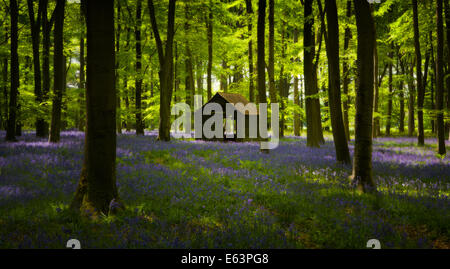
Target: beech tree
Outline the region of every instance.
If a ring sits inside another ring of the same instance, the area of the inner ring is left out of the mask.
[[[173,86],[173,46],[174,32],[175,10],[176,0],[170,0],[169,2],[167,26],[167,39],[164,46],[160,36],[154,8],[153,0],[148,0],[148,4],[152,27],[157,47],[159,61],[160,99],[160,113],[159,132],[158,139],[164,141],[170,141],[170,105],[172,96]]]
[[[83,166],[80,180],[71,207],[84,215],[95,217],[102,213],[109,214],[112,208],[118,206],[114,203],[120,203],[116,185],[116,105],[115,76],[114,19],[114,2],[106,0],[86,0],[87,42],[87,94],[86,98],[87,120]]]
[[[339,33],[338,16],[336,2],[335,0],[326,0],[327,20],[328,29],[326,47],[328,59],[328,70],[329,88],[328,92],[333,136],[336,153],[337,162],[350,163],[350,157],[342,114],[341,104],[340,79],[339,54]]]
[[[357,52],[358,58],[357,62],[358,68],[358,78],[356,94],[355,137],[355,143],[353,167],[353,172],[352,177],[357,189],[363,192],[371,192],[376,191],[376,189],[372,174],[372,121],[373,110],[374,65],[374,56],[373,58],[375,40],[374,25],[373,18],[368,1],[353,0],[355,10],[357,30],[357,39],[358,45]]]
[[[16,0],[10,0],[10,11],[11,33],[11,45],[10,49],[11,53],[11,66],[10,70],[11,78],[11,84],[9,96],[10,96],[9,100],[8,119],[6,137],[6,141],[16,141],[16,119],[17,103],[17,99],[19,84],[19,67],[18,44],[18,6]]]
[[[66,86],[64,80],[66,64],[64,56],[63,36],[64,14],[66,0],[57,0],[57,3],[54,12],[55,27],[54,32],[54,46],[53,69],[54,74],[53,81],[53,92],[54,90],[52,105],[52,112],[49,142],[59,142],[60,139],[61,123],[62,96]]]

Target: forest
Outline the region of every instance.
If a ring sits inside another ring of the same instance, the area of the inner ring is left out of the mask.
[[[450,5],[448,0],[78,0],[0,0],[0,227],[0,248],[65,248],[68,240],[77,239],[83,248],[183,248],[276,249],[371,248],[368,240],[375,239],[384,248],[405,249],[450,249]],[[180,116],[181,106],[197,116]],[[277,141],[275,146],[264,148],[268,141]]]

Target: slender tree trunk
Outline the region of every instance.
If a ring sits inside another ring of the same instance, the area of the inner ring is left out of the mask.
[[[65,0],[57,0],[57,4],[55,8],[55,18],[54,41],[54,56],[53,60],[54,68],[54,95],[52,105],[52,112],[50,132],[49,142],[53,142],[54,143],[59,142],[60,138],[61,124],[61,119],[62,97],[65,86],[64,81],[65,65],[63,51],[63,30],[64,18]]]
[[[43,38],[42,66],[42,88],[43,104],[42,109],[47,115],[49,109],[47,105],[45,105],[49,98],[51,78],[50,80],[50,58],[51,34],[51,30],[53,22],[50,22],[47,15],[48,11],[48,0],[42,0],[43,2],[42,6],[43,8],[41,15]],[[43,125],[44,137],[47,137],[49,134],[49,123],[44,119]]]
[[[328,70],[329,88],[328,93],[330,105],[330,111],[332,130],[336,153],[336,158],[338,162],[350,164],[350,156],[349,151],[341,107],[340,77],[339,58],[339,34],[338,15],[337,11],[336,0],[326,0],[328,35],[326,47],[328,62]]]
[[[189,34],[190,30],[189,19],[190,21],[189,14],[189,8],[187,4],[185,6],[185,22],[184,26],[185,40],[186,57],[185,64],[185,81],[186,99],[186,103],[193,107],[194,103],[195,87],[193,67],[193,64],[192,55],[189,43]]]
[[[315,44],[313,31],[314,21],[312,14],[312,0],[304,0],[304,13],[305,18],[311,18],[305,21],[304,26],[304,72],[306,107],[307,133],[307,146],[312,147],[318,147],[322,142],[323,138],[320,114],[320,107],[319,98],[314,95],[318,95],[317,80],[317,72],[316,67],[313,61],[315,53]]]
[[[447,119],[450,119],[450,5],[448,0],[446,0],[445,2],[444,0],[445,14],[446,29],[447,43],[447,59],[446,57],[447,65],[446,84],[447,98],[446,102],[447,114]],[[446,124],[446,128],[445,132],[448,137],[449,141],[450,139],[450,120],[448,120]]]
[[[391,43],[391,47],[389,53],[390,62],[389,63],[389,80],[388,85],[389,89],[388,102],[387,114],[386,125],[386,136],[390,136],[391,134],[391,123],[393,104],[393,69],[394,47],[394,43]]]
[[[170,106],[173,87],[173,43],[175,19],[175,10],[176,0],[169,0],[168,16],[167,39],[165,49],[160,37],[155,15],[153,0],[148,0],[148,4],[152,27],[156,42],[160,67],[159,75],[160,81],[160,119],[158,140],[166,141],[170,141]]]
[[[259,0],[258,5],[258,12],[257,35],[257,72],[258,78],[257,76],[258,85],[257,83],[258,91],[258,99],[259,103],[267,103],[266,89],[265,80],[265,28],[266,6],[266,0]]]
[[[213,4],[212,0],[210,0],[209,7],[209,15],[207,25],[207,30],[208,50],[208,55],[207,76],[207,97],[209,101],[212,97],[212,71],[213,51],[213,21],[212,4]]]
[[[11,33],[11,39],[10,43],[11,45],[10,49],[11,55],[11,85],[10,90],[9,111],[7,128],[6,137],[6,141],[16,141],[16,121],[17,103],[17,99],[19,84],[19,68],[18,45],[18,6],[16,0],[10,0],[10,11]]]
[[[82,171],[78,187],[71,205],[73,209],[78,210],[84,215],[96,217],[102,213],[107,214],[112,213],[116,205],[112,203],[113,199],[118,202],[119,199],[116,184],[116,125],[115,117],[116,109],[115,72],[114,27],[114,1],[100,0],[87,0],[87,99],[87,126],[85,140],[85,153]]]
[[[415,93],[415,85],[414,80],[413,67],[411,67],[409,73],[409,77],[408,81],[409,83],[408,88],[409,92],[408,113],[408,136],[412,137],[414,135],[415,129],[415,121],[414,117],[415,113],[414,113]]]
[[[116,123],[117,133],[121,134],[122,132],[121,107],[121,90],[119,76],[120,63],[118,59],[116,57],[115,72],[115,77],[116,97],[117,95],[116,102],[116,107],[117,105],[116,114]],[[121,8],[120,1],[117,1],[118,4],[117,9],[117,14],[116,35],[115,39],[116,43],[115,48],[116,52],[115,53],[116,56],[119,54],[120,50],[120,46],[121,26]]]
[[[128,78],[126,75],[124,78],[124,98],[126,111],[125,123],[126,127],[126,131],[129,132],[131,131],[132,122],[130,110],[130,100],[129,95],[130,97],[130,92],[128,88]],[[130,39],[131,31],[130,27],[126,27],[127,29],[126,42],[125,46],[126,52],[127,54],[130,50]],[[127,60],[125,63],[125,73],[128,74],[129,68],[129,63]]]
[[[442,155],[446,155],[445,138],[444,115],[443,111],[444,107],[444,70],[443,66],[444,48],[443,22],[442,11],[443,13],[442,0],[437,0],[436,14],[437,32],[437,45],[436,68],[436,97],[437,119],[438,148],[438,153]]]
[[[27,0],[28,12],[30,21],[30,25],[32,41],[33,58],[34,80],[34,91],[37,105],[40,106],[43,100],[42,92],[42,88],[40,58],[39,45],[40,47],[40,33],[41,21],[40,23],[42,8],[43,1],[41,0],[39,2],[37,17],[35,19],[34,6],[32,0]],[[45,127],[45,122],[39,110],[37,114],[35,125],[36,127],[36,137],[45,137],[46,133],[44,129]]]
[[[137,3],[136,16],[136,20],[137,24],[135,30],[135,38],[136,42],[135,46],[136,50],[136,69],[135,90],[135,105],[136,111],[135,115],[136,119],[136,135],[144,135],[144,128],[143,124],[141,107],[142,105],[142,76],[141,72],[142,68],[142,58],[141,41],[141,37],[142,15],[141,17],[142,9],[142,0],[138,0]]]
[[[78,125],[77,127],[79,131],[84,131],[85,129],[86,124],[85,119],[86,115],[85,114],[85,97],[86,93],[85,76],[85,23],[84,25],[85,20],[83,18],[81,22],[82,24],[82,28],[80,34],[80,56],[79,60],[80,64],[80,70],[79,85],[80,91],[78,97],[79,110],[78,112],[79,118]]]
[[[202,61],[199,59],[197,59],[196,64],[196,78],[197,90],[197,94],[203,96],[203,74]]]
[[[2,112],[4,116],[3,115],[4,120],[2,128],[3,128],[6,130],[7,130],[8,118],[8,86],[7,88],[8,82],[8,58],[5,56],[3,59],[3,68],[2,72],[3,78],[3,95],[4,105],[1,107],[4,108]]]
[[[434,113],[436,109],[435,98],[435,94],[436,74],[437,74],[436,69],[436,63],[434,55],[433,36],[433,32],[431,31],[429,32],[430,40],[431,61],[432,71],[433,71],[430,76],[431,78],[430,96],[431,102],[431,109]],[[436,123],[435,116],[434,114],[432,118],[431,116],[431,121],[432,133],[436,135]]]
[[[227,92],[228,90],[228,85],[226,71],[228,67],[226,62],[223,58],[222,63],[222,73],[220,77],[221,77],[220,84],[220,88],[222,92]]]
[[[275,37],[274,22],[274,0],[269,0],[269,12],[268,16],[269,24],[269,29],[268,48],[269,52],[268,59],[268,70],[269,84],[269,88],[270,102],[273,103],[277,103],[277,95],[275,87],[274,68],[274,41]]]
[[[344,57],[343,62],[343,89],[344,95],[343,110],[343,114],[344,126],[347,140],[350,141],[349,121],[349,117],[348,113],[349,109],[349,97],[350,71],[348,61],[346,57]],[[344,55],[348,55],[349,44],[351,37],[351,31],[349,26],[347,25],[345,29],[344,44]],[[347,0],[347,5],[346,14],[347,18],[350,18],[352,13],[352,7],[351,0]]]
[[[355,144],[353,168],[353,182],[357,189],[363,192],[373,192],[377,190],[372,176],[372,125],[374,74],[374,57],[373,57],[375,41],[375,31],[374,24],[368,1],[353,0],[356,17],[358,46],[357,51],[358,63],[358,76],[356,92],[355,140]]]
[[[300,108],[300,104],[299,83],[299,79],[297,74],[295,74],[294,77],[294,86],[293,84],[294,90],[294,105],[296,106],[294,112],[294,124],[293,122],[294,134],[295,136],[299,136],[301,135],[300,128],[301,122],[301,118],[300,113],[298,113],[297,109]],[[294,27],[293,34],[293,41],[294,43],[298,43],[298,29]],[[299,60],[297,57],[295,60],[294,58],[294,62],[298,64]]]
[[[252,22],[253,12],[251,0],[246,0],[246,7],[248,19],[248,34],[249,38],[248,47],[248,53],[249,75],[249,101],[251,102],[255,102],[254,85],[254,74],[253,57],[253,53],[252,32]]]
[[[373,102],[374,100],[373,109],[373,121],[372,136],[375,138],[379,136],[380,134],[380,119],[378,113],[379,90],[379,75],[378,68],[379,64],[378,59],[378,53],[376,35],[375,23],[374,25],[374,30],[375,34],[374,45],[373,57],[374,59],[374,97]]]
[[[286,27],[286,23],[283,19],[282,22],[281,39],[281,58],[280,67],[279,88],[279,92],[280,100],[279,98],[280,106],[280,123],[279,127],[280,131],[280,137],[284,137],[285,124],[285,105],[287,97],[288,94],[286,93],[288,85],[287,86],[288,83],[284,73],[284,66],[283,61],[286,56],[286,46],[285,37]]]
[[[424,135],[423,114],[423,108],[425,92],[424,87],[422,81],[422,73],[421,69],[422,65],[422,60],[420,48],[419,33],[418,17],[417,4],[417,0],[412,0],[413,12],[414,36],[414,40],[416,60],[416,74],[418,95],[417,102],[418,130],[418,145],[423,147],[424,143]]]
[[[405,115],[405,111],[404,92],[404,85],[403,80],[400,80],[399,83],[399,96],[400,102],[399,123],[399,131],[402,135],[404,133],[405,129],[404,130]]]
[[[178,51],[178,47],[177,42],[174,42],[174,55],[175,59],[174,68],[174,94],[173,99],[174,97],[174,101],[176,104],[179,100],[177,96],[179,92],[180,81],[179,76],[179,69],[178,65],[179,59],[178,55],[179,55]]]

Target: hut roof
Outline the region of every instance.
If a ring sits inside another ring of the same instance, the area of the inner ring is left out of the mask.
[[[242,103],[245,107],[250,102],[243,96],[239,94],[235,93],[231,93],[217,92],[205,105],[208,103],[215,103],[213,102],[222,103],[217,99],[221,99],[227,103],[233,104],[233,105],[237,111],[238,111],[243,114],[248,115],[257,115],[259,114],[257,110],[256,109],[256,113],[249,113],[249,111],[244,109],[240,107],[235,106],[238,103]]]

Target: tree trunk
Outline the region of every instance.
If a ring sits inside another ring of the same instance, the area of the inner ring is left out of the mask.
[[[30,25],[32,41],[33,58],[34,80],[34,91],[37,105],[40,106],[43,100],[42,92],[42,88],[40,58],[39,48],[40,44],[40,31],[41,21],[40,23],[42,8],[43,1],[41,0],[39,2],[37,17],[35,19],[34,5],[32,0],[27,0],[28,12],[30,21]],[[36,137],[45,137],[46,133],[44,129],[45,127],[45,122],[39,110],[37,114],[36,123],[35,121],[36,131]]]
[[[438,148],[438,153],[442,155],[446,155],[445,138],[444,115],[443,111],[444,107],[444,71],[443,67],[444,47],[443,22],[442,11],[443,13],[442,0],[437,0],[436,14],[437,30],[437,45],[436,68],[436,97],[437,119]]]
[[[301,134],[300,128],[301,122],[301,118],[300,113],[297,112],[297,109],[300,108],[300,102],[299,85],[299,81],[298,76],[296,73],[294,76],[294,86],[293,84],[294,90],[294,103],[295,107],[294,114],[294,121],[293,125],[294,133],[295,136],[300,136]],[[293,41],[294,43],[298,43],[298,29],[294,27],[293,34]],[[295,60],[294,58],[294,62],[298,64],[299,60],[297,57]]]
[[[6,137],[6,141],[16,141],[16,121],[17,103],[17,99],[19,84],[19,68],[18,45],[18,6],[16,0],[10,0],[10,10],[11,32],[11,51],[10,49],[11,55],[11,85],[10,90],[9,111],[7,128]]]
[[[254,89],[254,74],[253,57],[253,53],[252,32],[252,22],[253,12],[251,0],[246,0],[246,7],[248,19],[248,35],[249,39],[248,46],[248,53],[249,75],[249,101],[251,102],[255,102]]]
[[[135,105],[136,111],[135,115],[136,119],[136,135],[144,135],[144,128],[143,124],[141,107],[142,105],[142,76],[141,72],[142,66],[141,35],[141,31],[142,19],[141,15],[142,11],[142,0],[138,0],[137,2],[136,17],[136,21],[137,25],[135,27],[135,40],[136,42],[135,46],[136,50],[136,69],[135,90]]]
[[[348,61],[346,57],[344,57],[343,62],[343,89],[344,95],[343,110],[343,114],[344,126],[347,140],[350,141],[349,121],[349,117],[348,113],[349,109],[349,85],[350,81],[349,76],[350,71]],[[345,29],[344,44],[344,55],[348,55],[348,50],[351,37],[351,31],[349,26],[347,25]],[[347,0],[347,5],[346,14],[347,18],[350,18],[352,14],[351,4],[351,0]]]
[[[424,87],[422,81],[422,73],[421,69],[422,65],[422,61],[420,48],[419,33],[418,17],[417,4],[417,0],[412,0],[413,12],[414,36],[414,41],[416,60],[416,69],[417,89],[418,93],[417,102],[418,130],[418,145],[423,147],[424,143],[424,136],[423,115],[423,108],[425,92]]]
[[[128,88],[128,76],[124,76],[124,98],[126,111],[127,111],[125,119],[126,131],[129,132],[131,131],[132,121],[131,116],[129,111],[130,109],[130,97],[129,99],[130,92]],[[126,27],[127,29],[126,42],[125,46],[126,52],[127,54],[130,50],[130,39],[131,31],[130,27]],[[125,74],[128,74],[129,68],[128,60],[125,64]]]
[[[414,135],[415,129],[414,109],[415,95],[415,85],[414,80],[413,67],[411,67],[409,71],[409,75],[408,84],[409,82],[408,88],[409,92],[408,113],[408,136],[412,137]]]
[[[207,26],[207,30],[208,50],[208,55],[207,76],[207,97],[209,101],[212,97],[212,71],[213,51],[213,21],[212,4],[213,4],[212,0],[210,0],[209,12],[209,16]]]
[[[434,113],[436,109],[435,98],[435,94],[436,74],[436,63],[434,55],[433,37],[433,33],[431,30],[429,34],[430,38],[430,42],[431,60],[432,71],[433,71],[430,76],[431,78],[430,96],[431,102],[431,107],[430,107],[433,112]],[[434,134],[436,134],[436,123],[435,116],[434,114],[431,118],[431,122],[432,132]]]
[[[447,64],[446,84],[447,96],[446,104],[447,112],[447,119],[450,119],[450,8],[449,1],[445,0],[447,1],[444,1],[445,13],[446,28],[447,44],[447,60],[446,58]],[[450,141],[450,120],[448,120],[446,126],[446,130],[445,132],[447,136],[448,134],[448,138]]]
[[[372,120],[374,76],[374,59],[375,31],[374,24],[368,1],[354,0],[356,18],[358,47],[357,50],[358,78],[356,92],[355,140],[355,144],[353,168],[353,182],[359,191],[366,192],[376,192],[376,187],[372,175]]]
[[[80,90],[78,98],[79,110],[78,114],[79,116],[78,125],[77,127],[79,131],[84,131],[85,129],[86,124],[85,119],[85,97],[86,93],[85,80],[85,28],[84,19],[82,19],[82,27],[80,35],[80,56],[79,60],[80,64],[80,69],[79,86]],[[82,9],[81,12],[83,12]]]
[[[116,205],[112,201],[119,201],[116,183],[116,123],[115,119],[116,107],[116,94],[114,82],[115,72],[114,29],[114,1],[87,0],[87,99],[87,126],[85,140],[85,153],[83,166],[79,184],[71,207],[79,211],[84,215],[96,217],[102,213],[107,214],[112,213]]]
[[[48,0],[43,0],[42,8],[43,7],[41,15],[43,38],[42,66],[42,88],[43,104],[42,109],[46,115],[49,111],[48,106],[44,103],[48,101],[49,97],[51,79],[50,78],[50,58],[51,34],[51,30],[53,22],[50,22],[47,15],[48,11]],[[47,137],[49,134],[49,123],[44,119],[43,125],[44,137]]]
[[[185,25],[184,23],[185,42],[186,55],[185,64],[185,81],[186,99],[186,103],[190,105],[192,108],[194,104],[195,86],[193,68],[193,64],[192,55],[189,43],[189,34],[190,30],[189,19],[190,21],[189,14],[189,8],[187,4],[185,6]]]
[[[65,0],[58,0],[55,9],[55,18],[54,41],[54,56],[53,60],[54,68],[54,95],[52,103],[52,112],[50,132],[49,142],[55,143],[60,141],[61,119],[62,97],[65,86],[64,81],[65,65],[63,51],[63,30],[64,18]]]
[[[222,92],[226,92],[228,91],[227,74],[226,76],[227,64],[226,62],[223,58],[222,60],[222,73],[220,77],[221,77],[220,84],[220,88]]]
[[[170,106],[173,87],[173,45],[175,17],[175,10],[176,0],[169,0],[167,39],[165,49],[160,37],[155,15],[153,0],[148,0],[148,4],[152,27],[156,42],[160,67],[159,75],[160,81],[160,119],[158,140],[166,141],[170,141]]]
[[[283,19],[282,22],[281,39],[281,54],[280,69],[279,86],[279,90],[280,100],[279,98],[280,106],[280,122],[279,126],[280,132],[280,138],[284,137],[285,123],[286,125],[285,118],[285,107],[287,96],[285,95],[289,95],[286,93],[288,85],[287,79],[285,78],[283,61],[286,56],[286,46],[285,37],[286,27],[286,23]]]
[[[380,135],[380,121],[378,113],[379,90],[379,75],[378,68],[379,64],[378,59],[378,53],[376,35],[375,23],[374,26],[374,31],[375,35],[374,44],[373,59],[374,57],[374,97],[373,102],[374,100],[373,109],[373,124],[372,135],[374,139]]]
[[[267,103],[266,91],[265,84],[265,27],[266,5],[266,0],[259,0],[258,5],[258,12],[257,35],[257,76],[258,85],[257,83],[258,91],[258,103]]]
[[[391,123],[393,104],[393,69],[394,47],[394,43],[392,42],[388,57],[390,58],[389,65],[389,79],[388,86],[389,90],[388,101],[387,115],[386,124],[386,136],[390,136],[391,134]]]
[[[115,75],[116,99],[116,123],[117,133],[120,134],[122,133],[122,129],[121,110],[121,90],[119,76],[120,63],[118,59],[116,58],[115,71]],[[115,39],[116,43],[115,48],[115,54],[117,57],[118,53],[119,55],[120,47],[121,25],[121,17],[120,19],[121,12],[121,8],[120,1],[118,1],[117,12],[117,19],[118,23],[116,25],[116,35]]]
[[[175,60],[174,65],[174,94],[173,99],[174,97],[174,102],[177,103],[179,102],[177,95],[179,91],[180,82],[179,75],[179,69],[178,65],[179,59],[178,55],[179,55],[177,46],[178,48],[177,42],[174,42],[174,56]]]
[[[198,59],[197,58],[196,65],[196,74],[197,94],[203,96],[203,74],[202,61]]]
[[[5,108],[0,112],[4,114],[3,115],[4,122],[2,122],[3,126],[0,126],[6,130],[7,130],[8,118],[8,86],[7,88],[8,80],[8,58],[5,56],[3,59],[2,82],[3,80],[3,104],[2,108]]]
[[[404,92],[404,86],[403,79],[400,79],[398,83],[399,83],[398,89],[399,93],[400,104],[399,121],[399,130],[400,134],[403,134],[405,130],[404,128],[405,116],[405,111]],[[402,67],[403,65],[401,58],[400,60],[400,56],[398,53],[397,59],[398,57],[399,64],[401,68],[401,73],[399,72],[400,74],[405,75],[404,68]]]
[[[328,90],[329,102],[332,130],[336,153],[336,158],[338,162],[349,164],[351,162],[343,118],[341,107],[340,77],[339,58],[339,34],[338,15],[337,11],[336,0],[326,0],[328,35],[326,47],[328,62],[328,70],[329,88]]]
[[[274,0],[269,0],[269,12],[268,16],[269,24],[269,29],[268,48],[269,52],[268,59],[268,68],[269,86],[269,90],[270,102],[273,103],[277,103],[277,95],[275,87],[274,68],[274,38],[275,33],[274,26]]]
[[[306,107],[307,131],[307,146],[312,147],[319,147],[320,143],[322,143],[323,138],[320,114],[320,104],[319,99],[316,95],[318,94],[317,79],[316,67],[313,62],[315,51],[315,44],[313,31],[314,21],[312,14],[312,6],[313,0],[304,0],[304,13],[305,18],[311,18],[307,20],[305,20],[304,26],[304,71]]]

